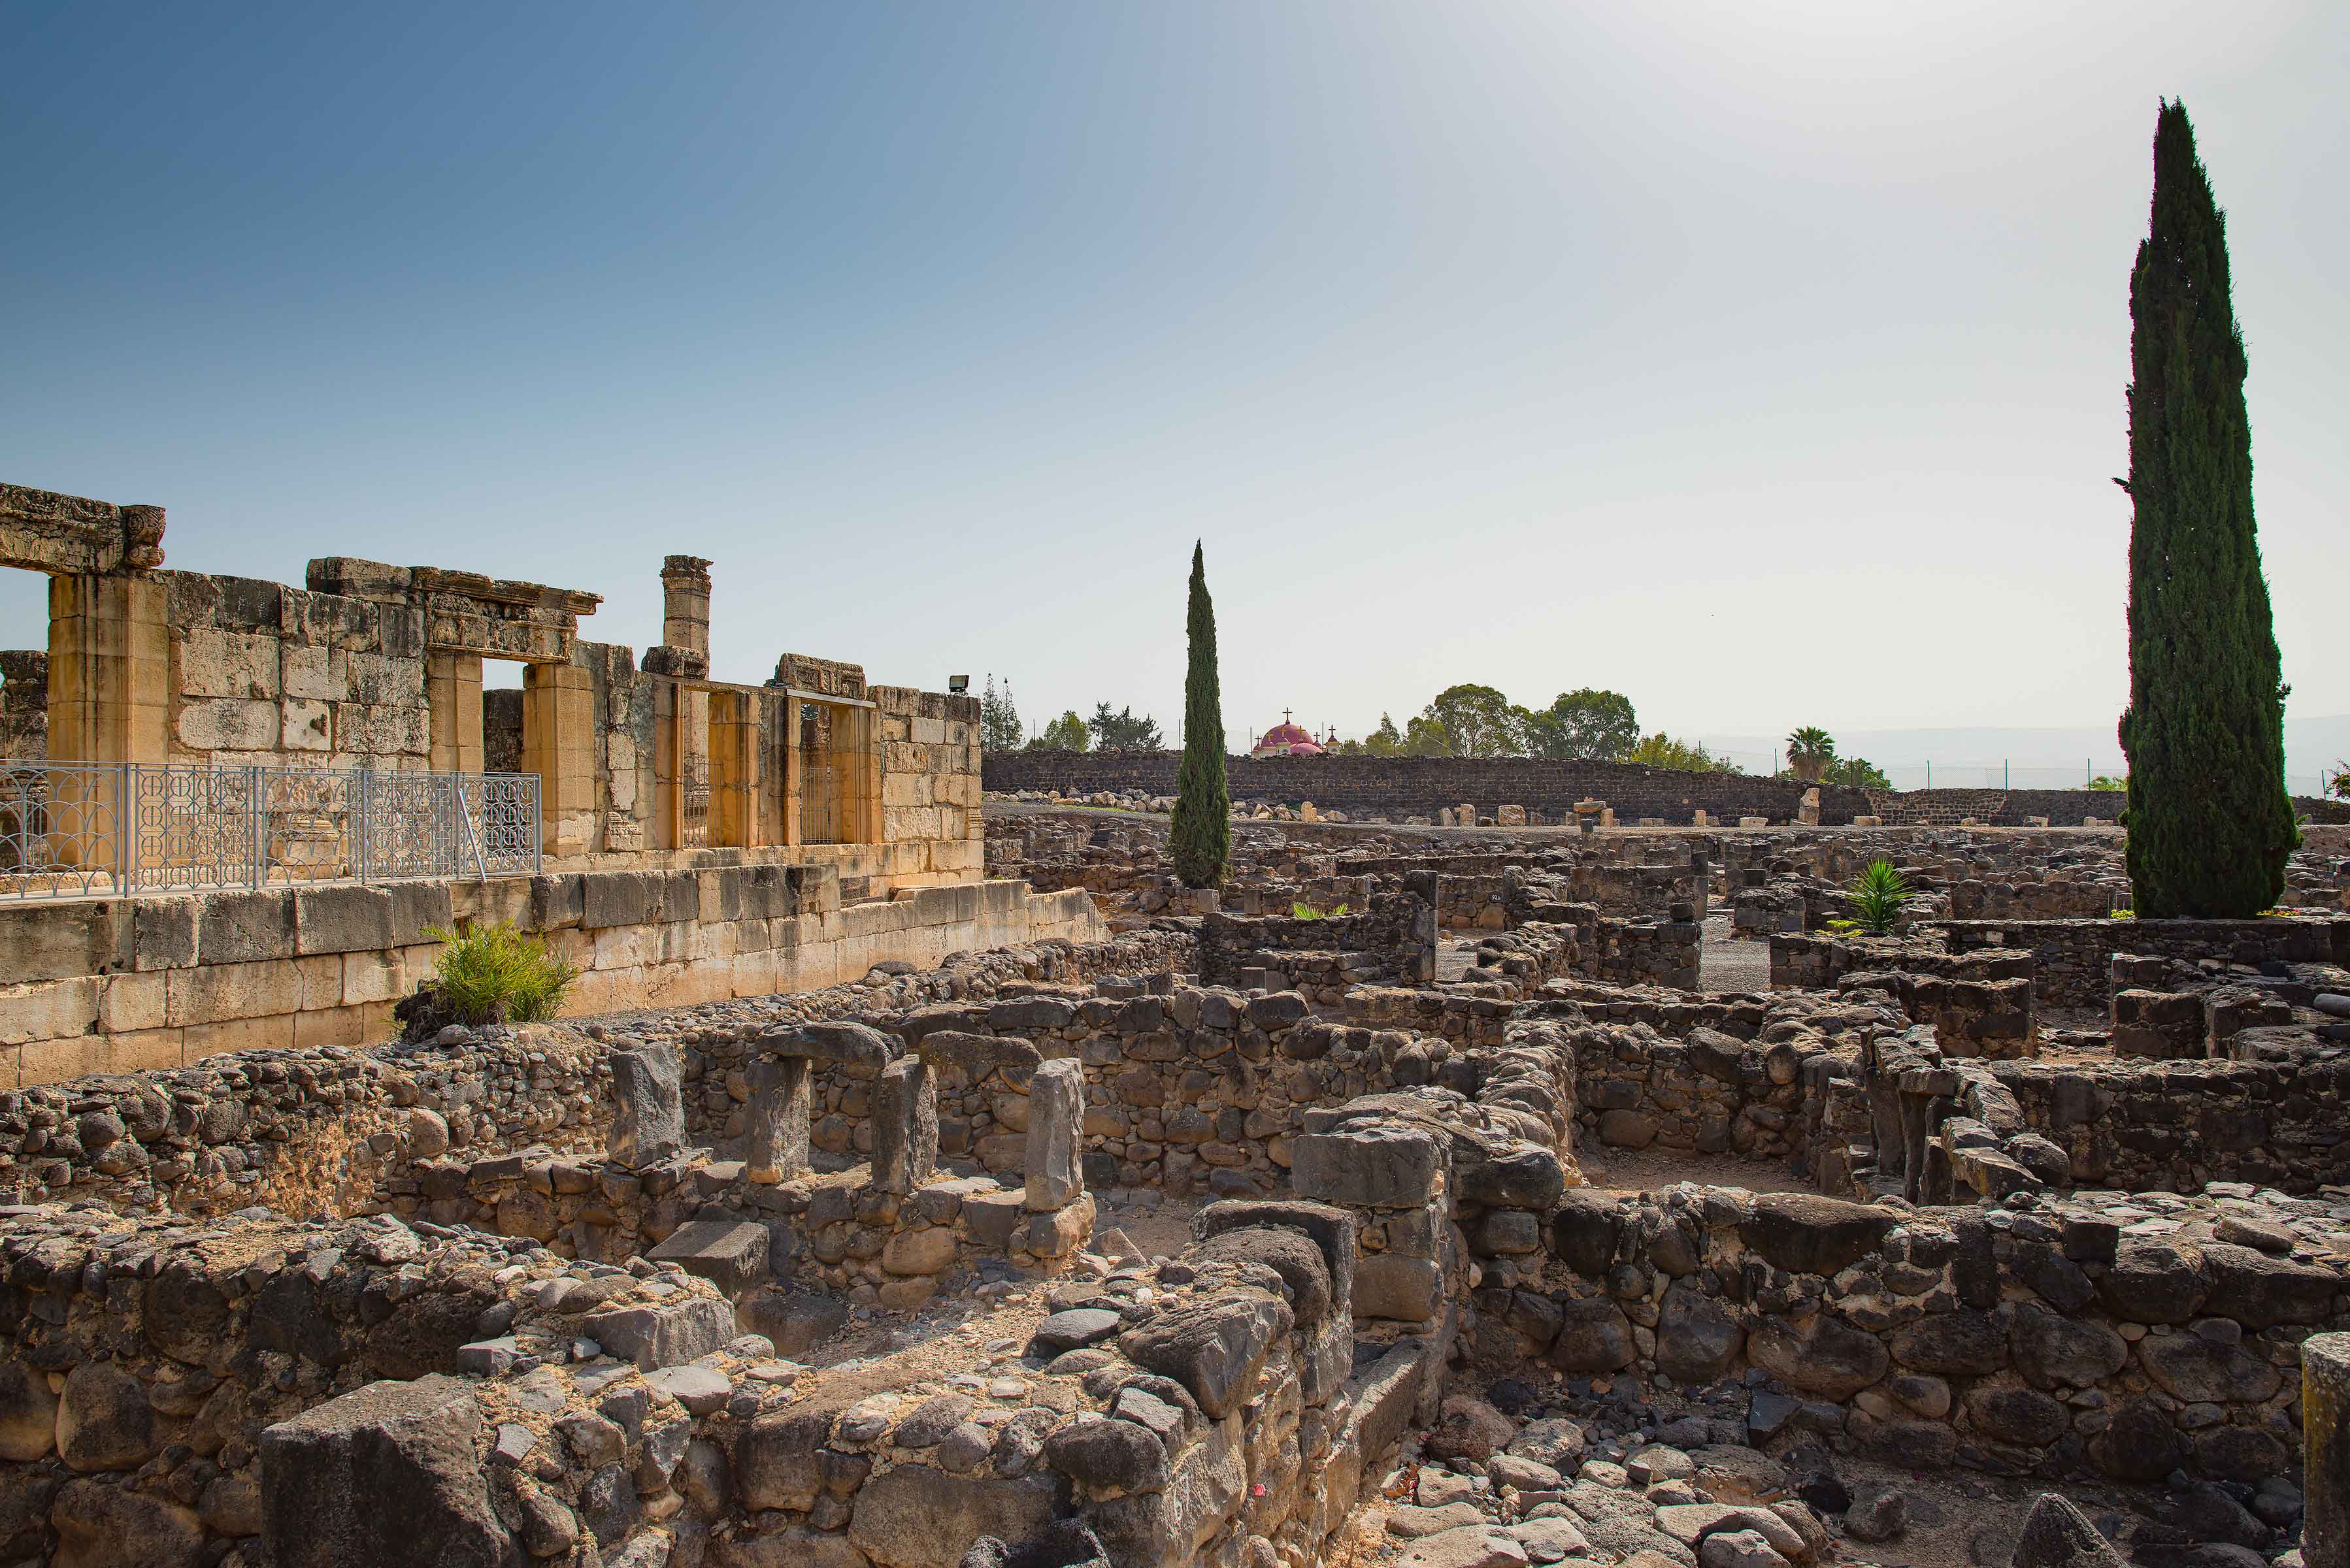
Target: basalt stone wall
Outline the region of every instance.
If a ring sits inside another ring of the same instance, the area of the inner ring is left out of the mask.
[[[1993,1068],[1998,1080],[2012,1094],[2025,1125],[2066,1150],[2074,1181],[2131,1191],[2196,1192],[2210,1181],[2248,1182],[2301,1194],[2328,1184],[2350,1184],[2350,1050],[2313,1048],[2304,1054],[2276,1062],[2183,1061],[2054,1065],[2035,1062],[2001,1063]]]
[[[446,1493],[432,1488],[401,1508],[373,1496],[374,1517],[286,1516],[271,1497],[286,1477],[271,1430],[372,1384],[427,1403],[465,1390],[466,1347],[495,1336],[605,1331],[619,1345],[629,1322],[708,1328],[689,1353],[713,1351],[733,1336],[732,1317],[708,1284],[677,1273],[641,1279],[618,1269],[564,1285],[591,1319],[557,1324],[546,1293],[560,1266],[545,1252],[518,1253],[495,1238],[419,1231],[386,1219],[308,1226],[259,1210],[198,1225],[43,1206],[0,1217],[0,1551],[13,1559],[196,1568],[241,1545],[258,1561],[308,1562],[341,1532],[432,1531]],[[444,1458],[471,1469],[478,1463],[471,1435],[491,1436],[476,1412]],[[274,1524],[285,1547],[289,1525],[308,1537],[313,1556],[263,1555]],[[607,1360],[606,1382],[635,1370]],[[485,1497],[477,1523],[496,1528]],[[387,1561],[390,1542],[359,1561]]]
[[[1573,1057],[1581,1135],[1600,1147],[1645,1148],[1652,1144],[1710,1154],[1733,1152],[1752,1158],[1793,1158],[1804,1154],[1814,1118],[1805,1105],[1815,1076],[1804,1071],[1809,1059],[1840,1048],[1834,1031],[1883,1026],[1875,1009],[1833,1010],[1800,1016],[1788,1010],[1773,1011],[1762,998],[1724,999],[1713,1023],[1696,1023],[1674,1036],[1644,1020],[1605,1021],[1602,1005],[1545,1000],[1522,1013],[1552,1016],[1557,1038]],[[1530,1017],[1512,1027],[1532,1027]]]
[[[2129,896],[2126,880],[2058,880],[1993,882],[1970,878],[1952,883],[1949,892],[1950,914],[1954,919],[1988,920],[2007,919],[2025,920],[2107,918],[2115,909],[2126,907]]]
[[[1529,906],[1565,900],[1593,906],[1601,915],[1621,918],[1655,918],[1665,916],[1675,903],[1697,906],[1700,894],[1692,865],[1619,865],[1596,860],[1545,864],[1519,857],[1502,871],[1472,874],[1443,873],[1440,882],[1439,917],[1445,927],[1503,929],[1526,918]]]
[[[2256,1480],[2298,1465],[2299,1344],[2350,1315],[2350,1286],[2341,1268],[2211,1240],[2213,1213],[2143,1235],[2088,1200],[2027,1209],[1899,1210],[1801,1195],[1682,1186],[1621,1199],[1571,1191],[1549,1220],[1542,1268],[1521,1267],[1514,1289],[1481,1289],[1473,1350],[1491,1366],[1538,1357],[1571,1374],[1607,1374],[1636,1367],[1690,1386],[1751,1374],[1750,1428],[1757,1438],[1793,1428],[1848,1437],[1866,1452],[1920,1470],[1954,1465],[2004,1474],[2099,1473],[2116,1480],[2155,1482],[2178,1469],[2217,1480]]]
[[[466,1148],[600,1148],[610,1119],[608,1074],[601,1048],[565,1029],[533,1025],[459,1044],[227,1054],[166,1072],[93,1077],[0,1095],[0,1191],[9,1201],[94,1200],[125,1211],[160,1210],[206,1217],[259,1204],[297,1212],[349,1212],[403,1160]]]
[[[2350,919],[2282,917],[2244,920],[2141,920],[1935,921],[1930,924],[1945,932],[1950,951],[1965,955],[1991,946],[2028,950],[2034,961],[2035,995],[2042,1004],[2106,1010],[2109,1002],[2111,959],[2116,954],[2158,957],[2189,962],[2205,959],[2253,966],[2271,961],[2350,966]],[[1774,967],[1780,940],[1773,938]]]
[[[1362,912],[1305,919],[1287,915],[1241,917],[1214,914],[1202,917],[1199,931],[1201,979],[1213,984],[1239,983],[1248,971],[1279,970],[1286,975],[1296,967],[1292,955],[1321,952],[1334,959],[1333,984],[1321,988],[1337,992],[1321,1000],[1338,1002],[1347,984],[1388,981],[1409,984],[1428,984],[1435,979],[1438,877],[1415,874],[1404,892],[1378,897]]]
[[[411,1163],[456,1153],[493,1156],[532,1147],[555,1153],[602,1149],[613,1113],[603,1024],[582,1033],[564,1025],[527,1025],[468,1036],[460,1044],[224,1053],[169,1071],[97,1075],[0,1093],[0,1201],[94,1200],[130,1211],[157,1209],[204,1216],[262,1203],[299,1212],[348,1212]],[[985,997],[1045,972],[1072,976],[1183,964],[1191,947],[1179,929],[1087,944],[1058,942],[958,956],[953,965],[898,982],[926,993]],[[681,1045],[693,1134],[711,1141],[742,1135],[741,1106],[748,1100],[741,1031],[689,1024],[666,1042]],[[903,1005],[858,985],[743,1002],[795,1021],[903,1012]]]
[[[2036,952],[1993,944],[1945,949],[1930,940],[1918,937],[1880,938],[1778,931],[1769,938],[1771,985],[1775,989],[1818,991],[1837,989],[1848,973],[1892,973],[1985,981],[2035,978],[2038,971]]]
[[[1564,1156],[1575,1111],[1570,1059],[1513,1040],[1445,1038],[1369,1022],[1315,1020],[1295,992],[1249,997],[1218,988],[1174,986],[1169,993],[1115,997],[1040,992],[983,1005],[931,1007],[877,1023],[913,1041],[946,1030],[1028,1042],[1044,1060],[1079,1059],[1087,1080],[1084,1131],[1088,1186],[1149,1187],[1177,1195],[1204,1187],[1220,1197],[1274,1193],[1287,1187],[1296,1137],[1315,1111],[1363,1095],[1433,1084],[1509,1108],[1503,1120],[1555,1162]],[[994,1070],[974,1084],[956,1066],[938,1071],[941,1151],[1002,1175],[1021,1169],[1028,1110],[1023,1075]],[[843,1064],[826,1064],[811,1075],[812,1147],[843,1159],[870,1154],[873,1080]],[[1462,998],[1462,1014],[1473,1007],[1507,1011],[1500,1002]]]
[[[1784,823],[1794,821],[1805,787],[1796,783],[1727,774],[1700,774],[1622,763],[1550,762],[1524,759],[1322,757],[1257,760],[1228,758],[1227,777],[1233,798],[1315,803],[1317,808],[1344,810],[1350,817],[1381,815],[1396,821],[1474,802],[1483,814],[1503,804],[1521,805],[1555,821],[1569,815],[1578,799],[1606,800],[1621,823],[1653,817],[1672,826],[1689,826],[1700,809],[1718,824],[1752,815]],[[988,753],[982,763],[984,786],[994,791],[1056,791],[1067,796],[1110,791],[1174,794],[1180,753],[1024,752]],[[1868,812],[1867,795],[1857,790],[1822,785],[1822,821],[1835,825]]]
[[[537,1242],[564,1257],[619,1265],[637,1256],[678,1263],[742,1303],[773,1280],[843,1293],[865,1284],[881,1307],[907,1311],[931,1298],[942,1279],[987,1257],[1049,1273],[1066,1271],[1092,1233],[1096,1204],[1086,1191],[1051,1210],[1030,1211],[1021,1185],[943,1174],[902,1195],[873,1185],[868,1168],[764,1186],[747,1181],[739,1161],[714,1162],[699,1153],[634,1168],[613,1161],[528,1151],[481,1159],[430,1161],[387,1187],[375,1207],[401,1217]]]

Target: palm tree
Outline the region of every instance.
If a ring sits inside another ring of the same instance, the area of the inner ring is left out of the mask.
[[[1804,726],[1794,731],[1787,738],[1789,767],[1799,780],[1808,784],[1819,782],[1827,768],[1836,759],[1834,738],[1817,726]]]

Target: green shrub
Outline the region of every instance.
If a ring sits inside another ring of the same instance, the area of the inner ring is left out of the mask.
[[[579,973],[576,968],[553,955],[543,940],[527,936],[508,924],[485,924],[456,931],[434,928],[426,934],[446,944],[436,961],[434,985],[451,1013],[468,1026],[504,1022],[538,1022],[553,1018]]]
[[[1303,920],[1315,920],[1343,916],[1347,913],[1347,905],[1343,902],[1328,912],[1318,910],[1301,901],[1293,901],[1292,918]]]
[[[1900,910],[1912,893],[1891,862],[1879,858],[1857,875],[1847,888],[1846,900],[1853,922],[1863,931],[1877,935],[1889,934],[1894,929]]]

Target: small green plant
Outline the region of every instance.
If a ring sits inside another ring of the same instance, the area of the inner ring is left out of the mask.
[[[2086,786],[2089,791],[2106,793],[2120,793],[2126,791],[2127,782],[2126,777],[2119,778],[2101,774],[2091,779]]]
[[[1302,901],[1293,901],[1292,918],[1303,920],[1313,920],[1345,916],[1347,912],[1347,905],[1342,902],[1330,911],[1321,911]]]
[[[1890,862],[1880,858],[1857,874],[1847,888],[1846,900],[1853,922],[1863,931],[1876,935],[1889,934],[1895,928],[1901,909],[1912,895],[1905,880]]]
[[[509,924],[480,924],[462,930],[429,929],[429,937],[446,944],[436,961],[434,984],[451,1012],[468,1026],[502,1022],[538,1022],[553,1018],[579,971],[553,954],[542,939],[526,936]]]

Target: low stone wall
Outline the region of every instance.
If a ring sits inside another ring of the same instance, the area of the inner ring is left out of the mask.
[[[263,1203],[297,1212],[349,1211],[400,1165],[453,1150],[499,1154],[537,1146],[554,1153],[602,1149],[611,1117],[608,1050],[632,1038],[595,1023],[584,1034],[565,1025],[529,1025],[437,1044],[220,1054],[189,1066],[135,1075],[103,1075],[0,1092],[0,1201],[90,1199],[131,1211],[157,1209],[203,1215]],[[887,992],[855,986],[727,1004],[759,1010],[760,1022],[720,1033],[671,1020],[660,1040],[693,1033],[684,1055],[691,1127],[707,1142],[741,1135],[743,1039],[784,1022],[900,1012],[920,998],[986,997],[1042,977],[1163,970],[1190,950],[1182,932],[1152,932],[1082,945],[1057,942],[960,956],[943,969],[899,978]]]
[[[194,1234],[49,1210],[8,1218],[0,1248],[11,1265],[0,1336],[0,1544],[16,1557],[192,1568],[234,1552],[282,1568],[549,1560],[628,1565],[951,1568],[981,1535],[1023,1546],[1036,1533],[1082,1527],[1115,1562],[1147,1568],[1312,1559],[1442,1390],[1442,1347],[1409,1336],[1356,1372],[1352,1217],[1313,1204],[1217,1205],[1198,1217],[1200,1241],[1163,1265],[1128,1264],[1067,1297],[1020,1356],[937,1356],[935,1346],[826,1372],[775,1360],[765,1339],[736,1335],[733,1314],[709,1283],[671,1268],[638,1275],[471,1238],[451,1241],[377,1219],[328,1229],[273,1219]]]
[[[2310,1192],[2325,1184],[2350,1185],[2350,1048],[2318,1048],[2278,1062],[2178,1061],[2155,1064],[2007,1063],[1994,1068],[1997,1078],[2012,1095],[2025,1124],[2066,1151],[2074,1181],[2134,1191],[2195,1192],[2210,1181],[2249,1182],[2290,1192]]]
[[[1760,1013],[1750,998],[1741,1006],[1723,1006],[1720,1027],[1696,1023],[1672,1038],[1647,1022],[1601,1022],[1578,1002],[1549,1000],[1523,1010],[1513,1031],[1543,1027],[1534,1020],[1547,1015],[1555,1039],[1574,1057],[1580,1134],[1603,1147],[1644,1148],[1652,1144],[1705,1153],[1734,1152],[1750,1158],[1793,1158],[1805,1152],[1809,1128],[1805,1063],[1837,1047],[1835,1034],[1848,1029],[1885,1026],[1878,1010],[1782,1006]]]
[[[1847,973],[1839,981],[1839,992],[1877,991],[1892,998],[1912,1022],[1931,1024],[1945,1056],[2005,1060],[2037,1055],[2032,980],[2022,976],[2002,979],[1958,979],[1931,974],[1863,971]]]
[[[1695,992],[1700,984],[1702,925],[1693,919],[1600,919],[1596,961],[1591,971],[1601,981],[1619,985],[1658,985]]]
[[[180,1066],[223,1052],[362,1045],[394,1034],[393,1005],[429,977],[440,946],[429,933],[464,922],[504,922],[546,938],[553,951],[582,971],[565,1006],[570,1015],[815,989],[857,981],[885,961],[929,968],[951,953],[1045,940],[1097,941],[1109,933],[1085,893],[1032,894],[1024,883],[998,881],[914,889],[885,901],[845,905],[832,867],[745,864],[697,870],[569,872],[480,882],[411,882],[0,906],[0,1089],[83,1076]]]
[[[257,1554],[275,1535],[277,1563],[390,1561],[389,1546],[337,1558],[337,1543],[369,1540],[390,1520],[430,1542],[446,1491],[432,1487],[368,1511],[288,1510],[279,1442],[286,1423],[368,1387],[406,1389],[415,1397],[464,1397],[472,1384],[452,1375],[498,1357],[523,1371],[515,1336],[552,1341],[559,1289],[567,1339],[603,1335],[587,1386],[637,1376],[631,1357],[649,1366],[717,1351],[734,1336],[732,1314],[709,1285],[676,1271],[607,1269],[555,1285],[562,1267],[543,1251],[513,1251],[494,1238],[414,1230],[389,1219],[307,1225],[275,1215],[246,1213],[203,1226],[40,1207],[0,1219],[0,1549],[13,1560],[193,1568],[239,1546]],[[448,1454],[477,1466],[470,1435],[489,1433],[478,1412],[450,1440]]]
[[[2126,877],[2091,880],[2063,880],[1991,882],[1969,878],[1953,883],[1949,889],[1950,913],[1955,919],[2025,920],[2108,918],[2116,908],[2127,908],[2131,891]]]
[[[1401,893],[1379,896],[1363,911],[1306,919],[1286,915],[1247,917],[1211,914],[1200,919],[1200,978],[1211,984],[1254,984],[1270,970],[1295,982],[1315,973],[1315,999],[1336,1003],[1348,984],[1387,982],[1429,984],[1435,980],[1438,877],[1415,873]]]
[[[873,1184],[869,1167],[764,1186],[747,1181],[740,1161],[714,1162],[698,1154],[634,1168],[592,1156],[567,1158],[528,1149],[477,1160],[425,1162],[385,1181],[370,1210],[538,1242],[563,1257],[619,1264],[636,1255],[676,1263],[715,1284],[738,1303],[772,1281],[831,1291],[858,1303],[907,1311],[930,1299],[944,1282],[988,1257],[1050,1274],[1066,1270],[1092,1234],[1096,1203],[1087,1193],[1043,1212],[1028,1210],[1021,1185],[942,1174],[903,1194]]]
[[[1905,1211],[1796,1194],[1765,1195],[1685,1185],[1633,1198],[1568,1193],[1545,1230],[1543,1268],[1521,1267],[1514,1289],[1481,1289],[1472,1345],[1480,1360],[1495,1367],[1537,1357],[1573,1374],[1652,1373],[1685,1387],[1742,1376],[1754,1386],[1747,1423],[1756,1439],[1794,1428],[1851,1440],[1864,1451],[1911,1469],[1960,1466],[2005,1474],[2098,1473],[2119,1480],[2157,1481],[2177,1469],[2225,1480],[2257,1480],[2299,1463],[2297,1346],[2310,1334],[2350,1321],[2344,1269],[2211,1238],[2230,1218],[2210,1202],[2178,1203],[2179,1220],[2147,1227],[2097,1199],[2020,1210]],[[2290,1251],[2289,1232],[2262,1244]]]
[[[1378,815],[1398,822],[1473,803],[1486,815],[1502,803],[1523,805],[1554,822],[1565,820],[1580,799],[1607,801],[1621,823],[1653,817],[1669,826],[1689,826],[1700,809],[1717,825],[1759,815],[1782,824],[1794,821],[1806,786],[1798,783],[1739,774],[1693,773],[1623,763],[1549,762],[1528,759],[1390,758],[1340,756],[1255,760],[1243,756],[1228,759],[1226,778],[1233,799],[1267,800],[1340,809],[1357,820]],[[1170,795],[1176,792],[1179,752],[1074,753],[1022,751],[987,753],[983,760],[983,784],[990,792],[1051,791],[1079,798],[1105,791]],[[1835,825],[1868,812],[1868,797],[1862,791],[1821,785],[1822,821]]]
[[[1877,937],[1779,932],[1769,938],[1771,984],[1774,990],[1834,991],[1847,974],[1872,972],[1983,981],[2037,977],[2036,954],[2018,948],[1991,945],[1948,950],[1934,940],[1918,937]]]
[[[1513,1102],[1536,1108],[1517,1132],[1554,1151],[1565,1149],[1574,1092],[1556,1060],[1500,1044],[1430,1037],[1402,1029],[1313,1019],[1297,993],[1244,997],[1226,990],[1178,985],[1168,993],[1117,998],[1038,992],[983,1006],[941,1006],[876,1023],[912,1041],[946,1030],[1027,1042],[1046,1060],[1078,1059],[1086,1077],[1085,1145],[1089,1186],[1151,1188],[1177,1195],[1203,1188],[1220,1197],[1272,1194],[1286,1187],[1296,1138],[1314,1112],[1364,1093],[1444,1082],[1474,1097],[1515,1085]],[[993,1072],[975,1084],[951,1067],[938,1075],[941,1153],[966,1157],[1000,1174],[1020,1168],[1028,1109],[1021,1088]],[[842,1158],[872,1150],[871,1078],[837,1065],[811,1076],[812,1145]]]
[[[2295,916],[2238,920],[2085,919],[2082,920],[1937,921],[1952,953],[1967,954],[1991,946],[2022,949],[2033,954],[2037,997],[2042,1004],[2104,1011],[2108,1005],[2110,961],[2116,953],[2165,958],[2189,962],[2207,959],[2257,967],[2264,962],[2322,963],[2350,967],[2350,919]]]

